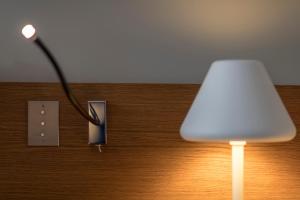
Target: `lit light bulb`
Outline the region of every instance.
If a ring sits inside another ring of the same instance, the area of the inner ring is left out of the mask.
[[[25,38],[30,39],[35,39],[36,33],[36,31],[34,27],[30,24],[26,25],[25,25],[22,30],[22,33]]]

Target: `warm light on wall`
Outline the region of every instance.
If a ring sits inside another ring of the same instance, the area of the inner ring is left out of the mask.
[[[145,14],[148,20],[166,31],[171,35],[181,36],[195,43],[212,45],[213,44],[221,48],[220,44],[241,45],[248,47],[254,43],[272,42],[274,38],[289,36],[288,33],[282,32],[282,34],[273,34],[276,30],[281,31],[286,29],[295,18],[294,14],[298,12],[299,2],[295,1],[284,2],[278,1],[272,1],[272,6],[270,6],[270,1],[264,1],[254,0],[250,1],[230,0],[223,1],[211,0],[184,1],[180,0],[172,0],[172,4],[168,1],[157,1],[157,3],[151,1],[148,6],[156,6],[148,10],[153,11],[155,8],[155,15],[151,12]]]
[[[232,200],[242,200],[244,195],[243,192],[243,187],[244,149],[246,142],[274,142],[287,141],[293,139],[296,133],[295,126],[292,121],[273,85],[264,66],[261,62],[253,60],[224,60],[213,63],[182,125],[180,132],[183,139],[196,142],[205,141],[230,142],[232,149],[232,183],[233,189]]]

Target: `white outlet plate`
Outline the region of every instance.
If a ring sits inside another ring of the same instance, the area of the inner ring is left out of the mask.
[[[59,146],[59,101],[28,101],[28,146]]]

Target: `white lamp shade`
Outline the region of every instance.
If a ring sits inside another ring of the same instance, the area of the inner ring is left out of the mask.
[[[236,141],[259,142],[273,142],[288,141],[295,137],[296,133],[296,129],[276,90],[273,85],[264,66],[261,62],[253,60],[226,60],[222,61],[217,61],[213,63],[188,113],[181,127],[180,133],[185,140],[192,141],[217,141],[221,142]]]

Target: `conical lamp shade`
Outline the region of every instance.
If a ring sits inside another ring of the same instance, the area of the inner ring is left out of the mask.
[[[275,142],[291,140],[296,135],[296,129],[291,119],[269,77],[267,72],[261,62],[253,60],[225,60],[223,61],[217,61],[213,63],[188,113],[183,123],[180,131],[183,138],[189,141],[218,141],[222,142],[233,141],[262,142]]]

